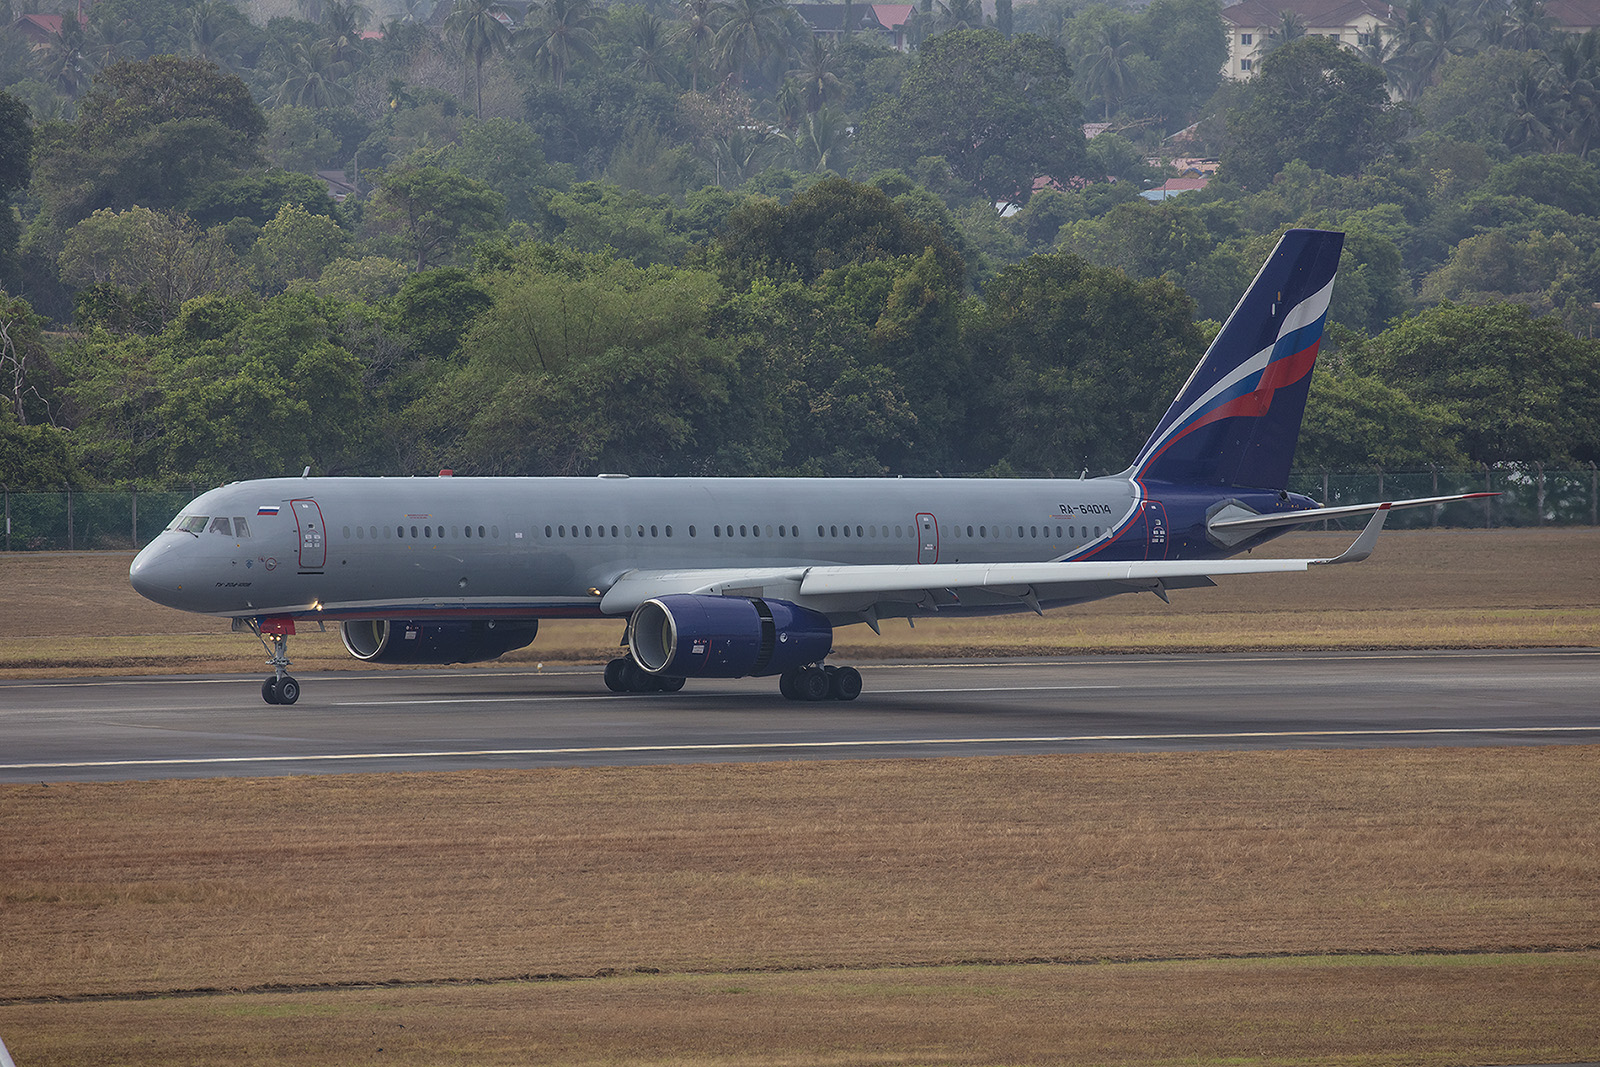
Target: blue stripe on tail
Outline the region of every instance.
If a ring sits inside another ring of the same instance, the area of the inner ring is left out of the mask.
[[[1326,322],[1327,310],[1343,242],[1342,232],[1297,229],[1286,232],[1138,456],[1129,473],[1133,478],[1184,484],[1269,489],[1285,489],[1302,421],[1313,367]]]

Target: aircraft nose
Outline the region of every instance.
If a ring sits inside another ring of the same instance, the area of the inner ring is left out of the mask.
[[[140,595],[156,603],[175,608],[183,608],[185,577],[181,549],[183,545],[164,533],[138,553],[130,566],[130,582]]]

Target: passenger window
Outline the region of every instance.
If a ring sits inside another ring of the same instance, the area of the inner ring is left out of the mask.
[[[693,539],[696,535],[696,527],[691,524],[688,529],[689,536]]]
[[[593,538],[593,530],[592,526],[586,525],[584,528],[584,534],[585,538]]]
[[[844,533],[844,537],[849,538],[851,535],[851,528],[846,524],[843,528]]]
[[[499,534],[497,524],[496,526],[491,526],[490,530],[491,538],[498,539]]]
[[[343,539],[348,540],[351,538],[351,529],[348,525],[342,526],[342,535]]]
[[[818,525],[818,537],[820,538],[826,536],[824,526]]]
[[[665,536],[669,538],[673,536],[672,529],[670,525],[664,527]]]
[[[831,536],[836,538],[839,536],[838,527],[836,526],[830,526]]]
[[[355,529],[356,539],[360,540],[364,540],[364,536],[365,532],[363,527],[356,527]]]
[[[481,540],[485,535],[485,530],[484,526],[480,525],[477,528],[478,532],[478,536]],[[548,526],[547,529],[548,532]]]

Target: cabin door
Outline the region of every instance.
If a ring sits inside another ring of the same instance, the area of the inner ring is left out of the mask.
[[[939,544],[938,526],[935,517],[928,513],[919,513],[917,517],[918,525],[918,564],[932,564],[938,562]]]
[[[325,567],[326,553],[326,539],[323,519],[318,504],[309,498],[291,501],[298,529],[299,543],[299,567],[301,571],[320,571]]]

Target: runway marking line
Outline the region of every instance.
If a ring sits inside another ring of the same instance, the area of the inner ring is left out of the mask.
[[[1506,727],[1243,732],[964,738],[895,739],[797,742],[749,742],[658,745],[359,753],[118,760],[50,763],[0,764],[0,771],[90,769],[141,766],[217,766],[259,763],[267,764],[414,759],[661,754],[697,752],[746,752],[961,746],[1012,744],[1299,739],[1355,737],[1448,736],[1523,734],[1600,733],[1600,725],[1586,726]]]

